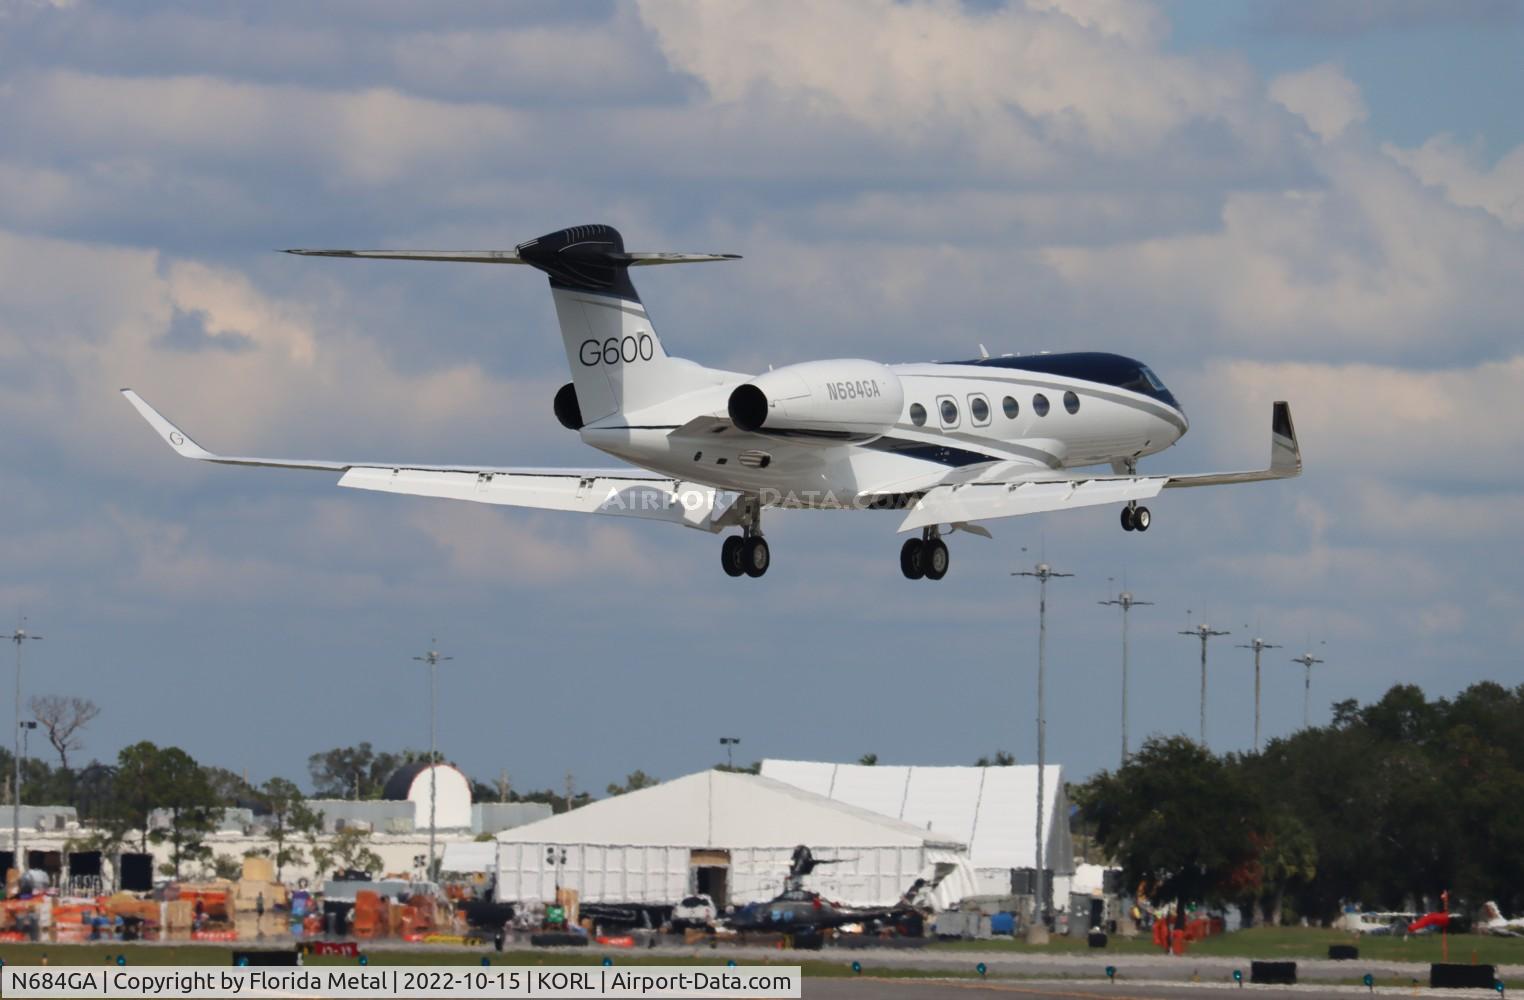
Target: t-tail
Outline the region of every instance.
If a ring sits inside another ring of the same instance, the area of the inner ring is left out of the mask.
[[[629,276],[629,267],[739,259],[739,255],[625,251],[622,235],[613,227],[595,224],[570,227],[520,244],[513,251],[416,251],[288,250],[295,255],[529,265],[548,274],[572,380],[556,397],[556,414],[568,426],[577,427],[644,408],[713,383],[712,373],[696,364],[668,356]]]

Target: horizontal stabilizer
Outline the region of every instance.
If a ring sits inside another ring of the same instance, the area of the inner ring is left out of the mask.
[[[395,250],[298,249],[288,249],[283,252],[302,256],[371,259],[500,264],[531,264],[520,256],[517,250],[417,251]],[[636,266],[725,261],[743,259],[737,254],[654,252],[611,253],[606,255],[607,262]]]

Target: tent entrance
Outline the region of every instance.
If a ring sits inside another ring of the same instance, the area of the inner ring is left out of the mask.
[[[728,851],[718,850],[693,850],[690,854],[691,881],[695,892],[707,895],[712,899],[717,909],[723,913],[728,905],[728,892],[730,856]]]

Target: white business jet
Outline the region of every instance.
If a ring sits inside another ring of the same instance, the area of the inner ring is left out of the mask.
[[[540,468],[427,465],[231,457],[206,451],[129,389],[122,392],[179,455],[202,461],[340,472],[339,486],[503,505],[661,520],[715,533],[734,528],[722,546],[722,566],[729,576],[761,577],[771,563],[762,523],[765,508],[904,510],[901,570],[908,579],[942,579],[950,563],[944,536],[958,530],[989,537],[982,521],[1024,514],[1117,502],[1124,531],[1147,531],[1152,521],[1144,501],[1166,489],[1287,478],[1301,473],[1301,458],[1287,402],[1272,404],[1270,465],[1262,470],[1187,475],[1139,473],[1138,460],[1172,446],[1190,426],[1180,404],[1146,364],[1108,353],[1048,353],[943,363],[886,364],[856,359],[810,361],[753,375],[713,369],[668,355],[629,277],[631,267],[738,259],[736,255],[626,252],[621,235],[609,226],[589,225],[560,230],[507,251],[397,251],[291,250],[305,256],[528,265],[548,274],[572,378],[553,398],[558,420],[588,444],[639,468]]]

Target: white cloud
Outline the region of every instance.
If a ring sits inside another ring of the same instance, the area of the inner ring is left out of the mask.
[[[1507,457],[1524,453],[1524,420],[1517,419],[1520,398],[1524,398],[1524,354],[1505,360],[1484,362],[1471,367],[1424,370],[1351,363],[1228,361],[1214,364],[1186,380],[1189,399],[1197,399],[1217,419],[1195,423],[1191,433],[1205,435],[1214,456],[1221,461],[1242,455],[1244,441],[1263,440],[1271,399],[1289,399],[1310,477],[1361,475],[1389,481],[1423,481],[1459,487],[1480,484],[1518,483],[1518,472]],[[1511,506],[1508,495],[1499,495],[1491,502]]]
[[[701,80],[714,102],[732,107],[776,100],[802,117],[844,116],[900,140],[921,144],[951,137],[972,141],[987,164],[1009,159],[1037,167],[1056,153],[1041,135],[1129,156],[1160,147],[1170,134],[1194,118],[1218,120],[1233,128],[1245,127],[1249,78],[1243,73],[1210,70],[1189,59],[1165,55],[1156,46],[1156,17],[1148,7],[1134,11],[1104,3],[1044,4],[1062,12],[1032,11],[1017,5],[981,12],[951,0],[909,4],[884,1],[795,8],[760,2],[715,5],[699,2],[642,3],[641,12],[674,67]]]
[[[1517,146],[1502,157],[1489,169],[1481,165],[1480,147],[1466,147],[1446,133],[1431,138],[1416,149],[1405,149],[1389,144],[1383,146],[1384,151],[1410,169],[1423,183],[1440,187],[1454,204],[1484,209],[1514,231],[1524,229],[1524,145]]]
[[[1358,87],[1337,65],[1325,64],[1277,77],[1269,84],[1269,95],[1277,102],[1304,119],[1313,132],[1326,141],[1336,139],[1352,126],[1367,121],[1368,110]]]

